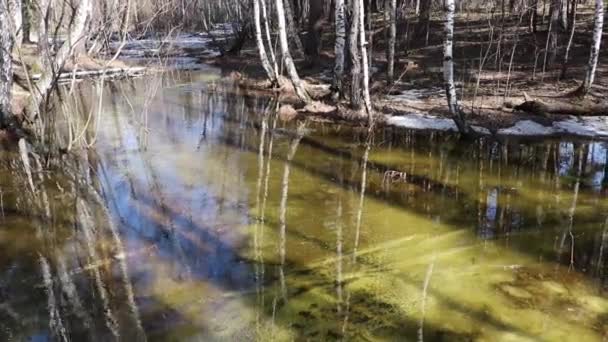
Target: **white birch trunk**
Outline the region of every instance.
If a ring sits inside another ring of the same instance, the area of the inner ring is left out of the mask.
[[[344,0],[335,0],[335,28],[336,32],[335,47],[335,58],[334,75],[333,86],[340,95],[342,91],[342,80],[344,69],[345,56],[344,56],[346,33],[346,17]]]
[[[361,85],[361,63],[358,42],[360,13],[360,2],[357,0],[351,0],[352,11],[351,12],[351,21],[349,31],[349,47],[351,83],[350,96],[350,104],[355,109],[360,109],[361,103],[360,89]]]
[[[388,45],[387,64],[388,62],[387,71],[387,75],[388,83],[392,84],[394,80],[394,69],[396,37],[396,12],[397,0],[389,0],[390,5],[388,9],[389,13],[389,17],[390,25],[389,30]]]
[[[469,133],[460,109],[458,103],[454,79],[453,50],[454,24],[455,2],[454,0],[445,0],[446,10],[445,31],[443,69],[444,78],[447,101],[449,111],[458,127],[459,131],[462,133]]]
[[[278,25],[280,46],[281,46],[282,57],[290,79],[294,87],[295,92],[300,99],[306,103],[310,102],[310,98],[303,86],[292,58],[289,50],[287,34],[286,28],[285,13],[283,5],[283,0],[276,0],[277,23]]]
[[[581,93],[584,97],[588,93],[594,81],[598,62],[601,43],[603,29],[604,15],[604,5],[603,0],[595,0],[595,21],[593,33],[593,37],[589,61],[588,60],[586,76],[581,87]]]
[[[359,20],[359,31],[360,41],[359,39],[360,46],[362,63],[363,75],[363,91],[364,103],[371,124],[372,116],[372,110],[369,89],[369,63],[367,51],[367,45],[365,31],[365,19],[364,0],[359,0],[360,17]]]
[[[78,44],[83,43],[87,35],[85,31],[92,9],[92,4],[91,0],[81,0],[75,14],[66,40],[57,52],[53,60],[49,60],[50,54],[47,46],[47,51],[43,51],[42,65],[45,65],[45,69],[36,85],[36,89],[33,93],[32,100],[33,112],[29,114],[38,114],[41,105],[46,98],[53,86],[57,75],[60,71],[67,60],[73,53],[74,49]],[[38,39],[44,39],[43,36]]]
[[[0,0],[0,126],[3,126],[6,122],[11,112],[11,93],[13,74],[11,54],[13,46],[13,39],[12,30],[10,25],[11,19],[9,16],[8,2],[4,0]]]
[[[266,0],[260,0],[261,5],[261,9],[262,19],[264,24],[265,34],[266,43],[268,47],[274,75],[275,79],[278,80],[279,78],[279,70],[271,38],[270,25],[266,7]]]
[[[273,83],[275,83],[274,73],[269,61],[264,44],[262,36],[261,24],[260,19],[260,6],[259,2],[264,0],[253,0],[253,10],[254,20],[255,34],[256,42],[260,59],[262,66],[266,73],[269,80]]]

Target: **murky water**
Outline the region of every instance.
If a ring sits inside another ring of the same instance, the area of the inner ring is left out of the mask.
[[[30,155],[31,183],[16,152],[2,154],[0,238],[0,335],[2,340],[49,340],[268,341],[315,340],[524,341],[601,340],[608,332],[607,266],[608,222],[606,143],[585,141],[503,142],[490,141],[462,142],[451,135],[389,130],[377,130],[370,139],[365,129],[317,123],[285,123],[275,115],[276,102],[249,95],[220,80],[219,71],[209,70],[196,73],[125,81],[106,87],[101,114],[87,130],[73,123],[72,138],[83,137],[95,146],[87,150],[78,149],[59,160]],[[86,89],[79,92],[86,103],[98,103]]]

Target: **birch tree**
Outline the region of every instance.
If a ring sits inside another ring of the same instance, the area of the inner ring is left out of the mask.
[[[342,93],[342,79],[344,71],[344,66],[345,56],[344,56],[346,33],[346,17],[344,0],[335,0],[335,32],[336,36],[335,41],[335,62],[334,69],[333,88],[339,97]]]
[[[444,31],[445,29],[445,35],[443,51],[444,56],[443,61],[443,70],[448,109],[461,133],[468,133],[468,130],[465,124],[464,118],[458,104],[454,79],[453,50],[454,22],[455,4],[454,0],[446,0],[445,5],[446,15]]]
[[[13,40],[10,14],[7,0],[0,0],[0,126],[4,126],[11,112],[11,92],[13,76],[12,61],[11,56],[13,45]]]
[[[255,37],[258,50],[263,69],[264,69],[269,80],[274,84],[277,80],[275,77],[274,71],[271,65],[267,55],[262,36],[262,32],[260,18],[260,5],[259,0],[253,0],[253,10],[255,33]]]
[[[294,43],[296,48],[297,56],[304,56],[304,50],[296,25],[291,7],[291,0],[283,0],[281,5],[285,14],[283,18],[287,20],[286,22],[287,26],[287,30],[291,39],[292,39]]]
[[[389,21],[389,30],[387,52],[387,79],[389,84],[393,84],[394,78],[394,70],[396,35],[396,14],[397,0],[388,0],[388,5],[387,10],[389,13],[388,17]]]
[[[364,0],[359,0],[359,10],[360,8],[359,17],[359,40],[361,53],[361,57],[363,70],[363,92],[364,102],[367,114],[370,120],[370,124],[371,126],[372,114],[372,110],[369,89],[369,61],[367,51],[367,45],[365,31],[365,21]]]
[[[361,105],[360,87],[361,85],[361,67],[359,50],[358,45],[359,26],[358,26],[360,18],[359,11],[360,13],[360,2],[357,0],[351,0],[351,16],[349,32],[349,51],[351,68],[350,66],[351,85],[350,90],[350,104],[355,109],[360,109]]]
[[[277,16],[277,22],[279,34],[279,39],[283,61],[297,96],[306,103],[310,102],[310,97],[304,88],[290,53],[289,48],[286,28],[285,11],[283,5],[283,0],[276,0],[275,5]]]
[[[586,73],[585,78],[581,86],[580,91],[581,96],[586,96],[588,93],[594,81],[598,62],[601,43],[604,20],[604,5],[603,0],[596,0],[595,5],[594,26],[591,50]]]
[[[38,113],[42,104],[53,87],[58,73],[60,72],[68,58],[72,56],[74,49],[78,44],[83,43],[87,35],[85,31],[92,9],[92,0],[81,0],[79,5],[71,21],[72,22],[66,40],[57,52],[54,58],[50,61],[50,53],[48,50],[48,42],[43,45],[47,49],[42,52],[42,65],[44,65],[44,70],[39,80],[36,84],[36,89],[33,93],[31,106],[34,106],[32,115]],[[46,35],[45,33],[39,40],[44,40]],[[44,24],[45,28],[48,25]]]

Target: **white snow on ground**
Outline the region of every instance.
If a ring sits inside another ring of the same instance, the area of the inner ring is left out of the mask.
[[[555,133],[554,127],[547,127],[533,121],[529,120],[523,120],[518,122],[513,126],[508,128],[500,129],[498,134],[507,135],[543,135],[550,135]]]
[[[553,122],[552,126],[545,126],[530,120],[522,120],[516,123],[514,126],[498,130],[497,135],[526,136],[545,136],[563,134],[574,135],[595,138],[604,138],[608,137],[608,117],[576,117],[572,116],[566,120]],[[394,116],[386,116],[387,124],[392,126],[413,129],[424,129],[444,131],[456,131],[457,128],[453,120],[425,114],[417,113],[411,113],[409,114]],[[490,134],[489,130],[485,128],[477,126],[472,126],[474,130],[482,134]]]
[[[398,116],[387,116],[387,124],[398,127],[401,127],[413,129],[427,129],[445,131],[457,131],[457,127],[452,119],[442,118],[428,115],[412,113]]]

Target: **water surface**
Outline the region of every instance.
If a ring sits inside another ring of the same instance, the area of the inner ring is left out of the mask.
[[[3,340],[57,340],[250,341],[330,340],[525,341],[601,340],[608,331],[608,301],[605,281],[608,234],[608,183],[606,143],[589,141],[461,141],[451,134],[380,129],[368,135],[367,129],[334,124],[283,122],[276,114],[276,101],[247,94],[222,79],[220,70],[210,70],[125,81],[106,86],[100,112],[95,90],[84,85],[72,94],[84,119],[94,112],[90,127],[73,124],[72,137],[83,136],[93,147],[84,150],[76,142],[71,153],[57,160],[30,155],[31,185],[16,151],[2,151],[0,242],[0,335]],[[59,118],[57,124],[67,130],[68,124]],[[65,135],[57,143],[68,146]]]

